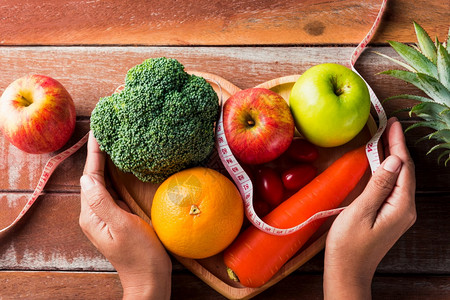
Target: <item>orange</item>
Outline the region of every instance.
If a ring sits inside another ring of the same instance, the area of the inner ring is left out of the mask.
[[[224,250],[237,236],[242,226],[244,214],[243,205],[239,192],[235,186],[227,177],[212,169],[201,167],[195,167],[178,172],[164,181],[157,190],[154,197],[151,210],[151,218],[154,229],[166,249],[179,256],[196,259],[210,257]]]

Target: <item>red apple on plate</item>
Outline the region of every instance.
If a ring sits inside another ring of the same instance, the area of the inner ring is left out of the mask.
[[[54,152],[64,146],[73,133],[75,126],[76,116],[74,103],[70,95],[60,82],[54,79],[43,75],[27,75],[16,80],[7,87],[0,98],[0,129],[8,140],[15,146],[25,152],[35,154]]]
[[[295,127],[293,118],[288,105],[284,99],[278,94],[270,90],[262,88],[252,88],[237,92],[228,99],[224,105],[224,110],[223,123],[225,135],[227,139],[229,147],[237,159],[246,164],[262,164],[273,160],[282,154],[289,146],[293,138]]]

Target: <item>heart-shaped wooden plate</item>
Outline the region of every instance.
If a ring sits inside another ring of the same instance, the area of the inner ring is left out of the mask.
[[[327,232],[334,218],[329,218],[318,231],[300,251],[281,268],[268,283],[259,288],[247,288],[229,279],[223,261],[222,253],[206,259],[195,260],[173,255],[179,262],[219,293],[230,299],[248,299],[270,287],[300,267],[324,248]],[[152,200],[158,185],[141,182],[133,174],[120,172],[108,159],[108,170],[114,186],[119,195],[129,206],[132,211],[151,224],[150,215]],[[359,135],[343,146],[332,148],[319,148],[319,158],[315,164],[320,173],[335,160],[349,150],[365,144],[376,131],[377,127],[371,116],[366,125]],[[209,81],[219,96],[225,101],[232,95],[241,89],[228,81],[216,75],[202,72],[189,72],[202,77]],[[292,75],[268,81],[257,86],[270,89],[278,93],[287,101],[293,85],[300,75]],[[347,205],[360,194],[370,177],[370,173],[368,170],[358,186],[341,205]]]

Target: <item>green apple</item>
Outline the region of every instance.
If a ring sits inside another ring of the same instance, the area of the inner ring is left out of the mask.
[[[295,122],[297,129],[301,132],[304,137],[317,146],[326,147],[335,147],[346,143],[354,138],[362,129],[366,123],[370,112],[370,97],[368,89],[363,79],[356,73],[342,65],[330,63],[313,66],[302,74],[292,88],[289,98],[289,103]]]

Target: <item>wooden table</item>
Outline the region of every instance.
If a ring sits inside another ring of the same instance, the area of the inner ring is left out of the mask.
[[[89,116],[99,97],[111,94],[122,81],[127,70],[147,58],[163,56],[176,58],[190,70],[200,70],[216,74],[245,89],[273,78],[300,73],[317,63],[334,62],[347,65],[351,52],[370,28],[380,6],[380,0],[316,1],[191,0],[187,1],[76,1],[72,0],[20,1],[4,0],[0,6],[0,93],[15,79],[30,73],[44,74],[59,80],[73,96],[77,113],[76,130],[68,146],[80,139],[89,129]],[[5,236],[0,238],[0,299],[119,299],[122,293],[120,282],[112,266],[85,237],[78,225],[80,205],[79,182],[86,155],[85,147],[60,166],[51,178],[44,193],[23,220]],[[437,153],[425,155],[432,142],[414,142],[428,130],[418,129],[407,132],[407,142],[416,165],[417,187],[416,199],[418,216],[416,224],[400,239],[379,265],[373,284],[374,299],[450,299],[450,293],[450,167],[436,164]],[[444,42],[449,28],[450,4],[448,0],[394,0],[389,2],[380,27],[370,46],[359,59],[356,67],[381,99],[398,94],[420,92],[412,86],[376,73],[396,66],[377,55],[373,51],[396,56],[386,41],[416,42],[412,21],[417,21],[432,35]],[[0,228],[10,223],[19,212],[34,189],[46,160],[52,155],[31,155],[21,152],[0,135]],[[260,295],[255,299],[322,299],[323,251],[298,270]],[[174,260],[172,299],[224,299]],[[385,109],[390,117],[397,109],[411,106],[410,101],[401,100],[385,103]],[[398,114],[404,127],[419,120]]]

